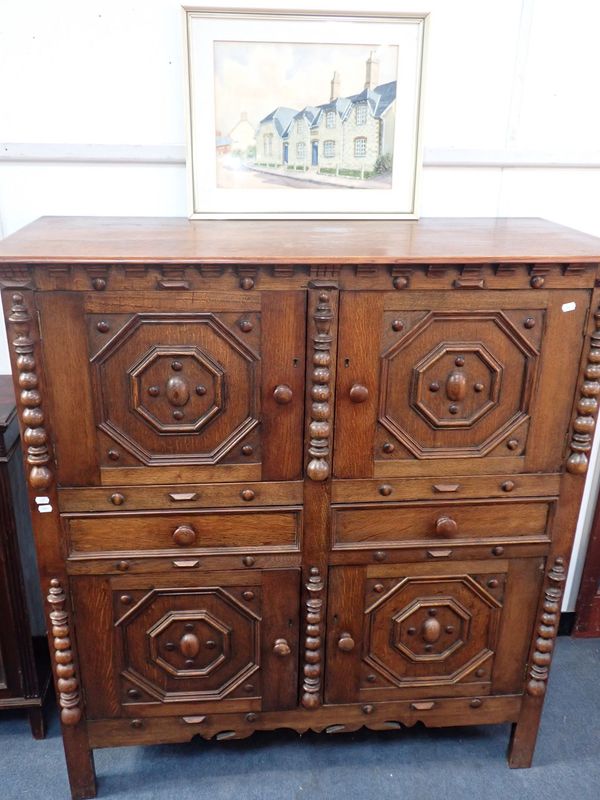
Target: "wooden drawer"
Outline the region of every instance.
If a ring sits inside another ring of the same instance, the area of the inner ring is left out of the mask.
[[[92,555],[96,553],[132,551],[157,555],[170,554],[179,555],[182,551],[196,553],[236,553],[241,551],[296,552],[300,549],[301,529],[301,510],[296,507],[259,510],[221,510],[181,512],[167,511],[130,514],[105,513],[82,515],[63,515],[71,554]]]
[[[523,501],[515,502],[505,501],[478,502],[405,503],[378,509],[371,506],[338,506],[333,508],[332,533],[332,544],[334,549],[383,546],[411,546],[424,543],[431,545],[442,544],[452,541],[453,545],[462,542],[470,545],[498,540],[531,541],[547,541],[546,529],[552,502],[544,501]]]
[[[134,511],[178,509],[193,510],[233,507],[250,508],[266,506],[290,506],[301,505],[303,498],[303,485],[302,481],[268,482],[256,482],[211,484],[183,484],[140,486],[67,487],[58,489],[61,511],[69,513],[86,513],[98,511]],[[529,494],[544,494],[541,490]]]

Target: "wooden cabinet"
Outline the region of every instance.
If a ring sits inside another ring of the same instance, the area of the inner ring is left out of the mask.
[[[194,736],[241,739],[254,731],[286,727],[331,732],[393,729],[419,721],[432,726],[513,722],[510,766],[531,764],[559,617],[561,598],[600,397],[600,241],[538,220],[423,220],[419,222],[310,223],[42,219],[0,246],[0,272],[42,580],[71,788],[76,799],[95,795],[93,748],[190,740]]]
[[[43,707],[50,681],[48,654],[43,637],[45,628],[41,599],[37,582],[36,567],[26,488],[19,448],[19,433],[11,377],[3,374],[0,378],[0,709],[23,709],[27,711],[33,736],[39,740],[45,737],[45,725]]]

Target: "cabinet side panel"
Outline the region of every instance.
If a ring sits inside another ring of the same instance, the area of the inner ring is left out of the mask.
[[[29,496],[29,507],[32,512],[38,563],[46,596],[46,612],[49,625],[48,636],[58,701],[61,711],[61,726],[71,788],[74,797],[95,797],[95,774],[80,693],[76,634],[65,589],[68,585],[63,558],[60,523],[54,470],[55,464],[52,450],[53,432],[46,410],[47,388],[42,361],[38,318],[35,312],[33,294],[26,285],[21,288],[6,288],[1,292],[7,329],[13,379],[17,401]],[[40,513],[36,499],[45,498],[45,513]]]
[[[585,291],[551,293],[547,314],[547,325],[544,334],[540,378],[534,391],[529,439],[531,444],[526,455],[527,472],[553,471],[560,469],[563,443],[562,434],[568,427],[572,406],[573,392],[576,387],[577,369],[585,337],[584,322],[592,293]],[[551,418],[554,429],[553,435],[549,435],[548,422]],[[563,311],[572,305],[575,309]]]
[[[56,437],[57,467],[57,482],[63,485],[96,485],[99,480],[97,464],[95,426],[87,347],[87,336],[82,301],[83,295],[76,293],[53,292],[36,295],[36,304],[39,310],[44,358],[46,374],[51,377],[48,386],[48,405],[52,412],[53,429]]]
[[[530,647],[524,697],[519,719],[513,728],[509,753],[509,764],[513,769],[531,766],[551,665],[554,642],[557,632],[562,598],[584,485],[584,476],[588,466],[587,455],[592,446],[592,438],[598,406],[597,402],[587,403],[596,399],[598,390],[596,381],[590,380],[594,373],[600,348],[600,290],[596,289],[592,294],[591,311],[587,324],[587,334],[580,360],[577,387],[572,408],[572,434],[579,432],[582,418],[592,421],[591,428],[587,422],[576,450],[572,452],[571,441],[563,456],[567,467],[562,476],[558,506],[552,525],[552,547],[546,563],[545,575]],[[570,463],[576,455],[575,464]]]

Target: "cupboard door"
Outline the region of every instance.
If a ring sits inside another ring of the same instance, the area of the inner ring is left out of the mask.
[[[46,371],[53,379],[49,388],[59,461],[59,480],[62,485],[160,483],[250,480],[289,480],[301,477],[304,393],[305,299],[303,292],[205,292],[182,293],[110,292],[89,294],[43,293],[38,298],[44,340]]]
[[[89,718],[128,716],[180,715],[211,712],[272,710],[294,707],[297,701],[298,655],[299,569],[204,573],[185,580],[178,576],[91,576],[71,578],[80,657],[80,669],[86,697],[86,712]]]
[[[514,292],[341,292],[334,455],[334,478],[353,478],[519,472],[559,472],[565,447],[561,432],[567,430],[579,362],[588,298],[586,290],[566,291],[533,290]]]
[[[334,567],[330,569],[326,693],[327,703],[368,702],[414,698],[520,693],[537,604],[543,558],[488,561],[467,561],[434,565],[416,564],[357,567]]]

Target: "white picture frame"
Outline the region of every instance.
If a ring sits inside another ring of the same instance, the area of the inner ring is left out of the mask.
[[[183,8],[186,56],[187,160],[190,219],[418,219],[418,188],[422,157],[423,75],[427,41],[428,13],[403,14],[192,7]]]

